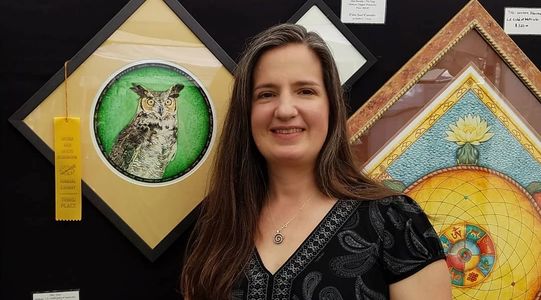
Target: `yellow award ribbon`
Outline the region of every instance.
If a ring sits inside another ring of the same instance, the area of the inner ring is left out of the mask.
[[[74,117],[68,117],[67,103],[67,61],[64,66],[65,71],[66,99],[66,115],[62,117],[54,117],[54,142],[55,164],[55,221],[80,221],[82,217],[81,169],[81,161],[80,118]]]

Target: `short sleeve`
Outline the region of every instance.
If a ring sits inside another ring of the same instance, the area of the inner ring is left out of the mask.
[[[383,268],[384,276],[388,284],[399,281],[415,273],[436,260],[444,259],[445,257],[439,238],[430,222],[428,218],[419,205],[412,199],[406,196],[394,196],[380,200],[372,201],[369,208],[370,220],[375,231],[378,236],[381,243],[380,251],[381,249],[380,257]]]

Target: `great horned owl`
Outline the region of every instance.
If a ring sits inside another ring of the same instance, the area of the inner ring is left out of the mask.
[[[179,96],[180,91],[185,87],[181,84],[176,84],[165,91],[153,91],[135,83],[130,89],[139,96],[139,103],[137,112],[132,120],[119,134],[109,155],[110,160],[118,167],[130,174],[146,179],[161,179],[165,169],[169,163],[174,158],[177,148],[177,109],[176,100]]]

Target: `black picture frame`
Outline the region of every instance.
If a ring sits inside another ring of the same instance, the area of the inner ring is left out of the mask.
[[[72,57],[66,65],[59,70],[15,112],[7,120],[43,155],[54,165],[54,152],[23,120],[36,108],[56,89],[64,82],[65,76],[69,76],[80,66],[137,10],[144,4],[146,0],[131,0],[80,50]],[[83,181],[82,186],[83,195],[121,231],[140,251],[147,258],[153,262],[184,232],[193,224],[199,211],[199,205],[194,209],[153,248],[149,247],[133,229],[108,206],[106,202],[97,195],[90,186]],[[177,0],[173,0],[162,0],[176,15],[202,42],[231,74],[237,65],[220,46]]]

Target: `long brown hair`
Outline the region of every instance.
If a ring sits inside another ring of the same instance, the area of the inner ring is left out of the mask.
[[[330,197],[341,199],[377,199],[394,193],[367,179],[355,166],[347,139],[346,122],[346,107],[337,69],[332,54],[320,36],[313,32],[308,32],[301,26],[290,24],[282,24],[270,28],[253,38],[247,47],[235,71],[235,80],[229,110],[225,120],[212,174],[208,196],[202,203],[200,216],[190,239],[185,264],[182,271],[181,287],[186,299],[224,299],[231,298],[231,288],[238,279],[254,248],[254,239],[260,214],[268,191],[268,177],[266,163],[256,146],[252,137],[250,123],[254,68],[263,52],[292,43],[304,44],[318,56],[322,67],[324,82],[329,102],[329,130],[324,144],[317,159],[316,180],[320,191]]]

